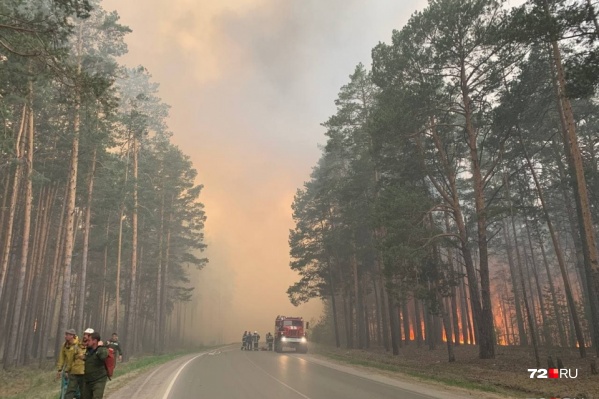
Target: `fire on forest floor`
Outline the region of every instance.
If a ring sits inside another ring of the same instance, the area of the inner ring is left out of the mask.
[[[599,399],[599,375],[592,375],[590,365],[593,359],[599,362],[589,348],[586,359],[581,359],[577,350],[560,348],[541,348],[541,368],[548,368],[548,357],[551,356],[557,368],[557,356],[562,360],[564,368],[571,370],[573,376],[577,368],[577,378],[573,379],[560,378],[556,379],[531,379],[528,369],[536,367],[532,348],[508,346],[496,346],[496,358],[484,360],[478,358],[478,347],[470,345],[461,345],[454,348],[456,360],[453,364],[448,362],[447,350],[445,344],[431,351],[423,344],[419,349],[413,341],[407,346],[402,347],[398,356],[394,356],[382,348],[372,348],[368,350],[342,349],[326,346],[314,345],[311,351],[336,360],[405,374],[422,379],[435,380],[445,384],[465,388],[499,393],[519,398],[547,397]]]

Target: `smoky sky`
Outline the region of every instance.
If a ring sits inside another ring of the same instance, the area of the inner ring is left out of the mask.
[[[371,49],[380,41],[389,41],[393,29],[400,29],[412,13],[426,6],[424,0],[224,0],[219,2],[206,0],[104,0],[104,9],[118,11],[122,22],[134,31],[126,38],[130,52],[121,60],[129,66],[144,65],[160,85],[160,96],[171,108],[168,124],[174,134],[173,141],[190,157],[198,171],[197,182],[205,185],[201,199],[207,211],[206,238],[210,263],[203,271],[194,275],[197,301],[187,307],[196,328],[194,334],[206,342],[237,340],[245,329],[258,330],[263,336],[270,331],[276,314],[300,315],[309,320],[318,318],[322,306],[317,299],[296,309],[289,302],[285,290],[299,278],[289,267],[288,233],[292,227],[291,206],[295,192],[306,181],[320,154],[319,145],[325,142],[324,129],[320,126],[335,110],[334,101],[340,88],[359,62],[369,66]]]

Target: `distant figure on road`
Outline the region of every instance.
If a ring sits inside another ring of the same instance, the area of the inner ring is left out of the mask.
[[[253,339],[252,334],[250,330],[249,329],[246,338],[245,344],[246,346],[246,350],[252,350],[252,345]]]
[[[105,360],[108,356],[108,348],[99,345],[101,338],[98,332],[92,332],[87,341],[87,348],[85,360],[85,371],[84,376],[85,384],[83,392],[82,399],[102,399],[107,381],[108,377],[105,365]]]
[[[274,339],[273,335],[269,332],[266,335],[266,340],[269,352],[273,350],[273,343]]]
[[[255,331],[252,338],[253,342],[253,346],[255,351],[259,350],[258,349],[258,347],[260,336],[257,332],[258,331]]]
[[[246,344],[248,332],[249,331],[245,330],[243,335],[242,338],[242,343],[241,350],[245,350],[247,344]]]
[[[115,356],[116,355],[118,351],[118,361],[122,363],[122,348],[118,340],[118,336],[116,332],[115,331],[112,335],[111,339],[106,343],[106,347],[108,348],[112,348],[114,352]]]

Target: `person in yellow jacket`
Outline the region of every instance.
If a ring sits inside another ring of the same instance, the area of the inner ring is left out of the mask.
[[[65,376],[68,380],[67,390],[64,399],[73,399],[77,393],[83,391],[84,379],[83,381],[84,369],[85,351],[84,346],[78,339],[74,329],[65,330],[65,342],[61,347],[61,351],[57,363],[58,375],[59,379],[61,373],[64,369]]]

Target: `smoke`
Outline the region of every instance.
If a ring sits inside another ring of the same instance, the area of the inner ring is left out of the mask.
[[[203,271],[192,273],[196,288],[193,303],[186,307],[194,328],[188,335],[198,337],[205,343],[239,340],[244,330],[258,330],[263,338],[267,331],[272,331],[276,315],[281,314],[317,319],[322,309],[319,300],[294,309],[284,292],[298,277],[289,268],[288,232],[293,226],[290,207],[295,191],[307,179],[320,154],[317,144],[325,141],[321,124],[335,111],[334,100],[357,63],[370,64],[370,50],[380,41],[389,40],[392,29],[399,29],[413,12],[425,6],[424,0],[377,0],[231,0],[215,2],[207,0],[128,0],[104,0],[106,10],[116,9],[133,32],[127,39],[130,52],[122,61],[131,66],[143,64],[161,85],[160,93],[164,101],[172,106],[169,124],[174,133],[174,142],[191,157],[198,172],[198,182],[206,185],[201,197],[207,212],[206,235],[210,262]]]

